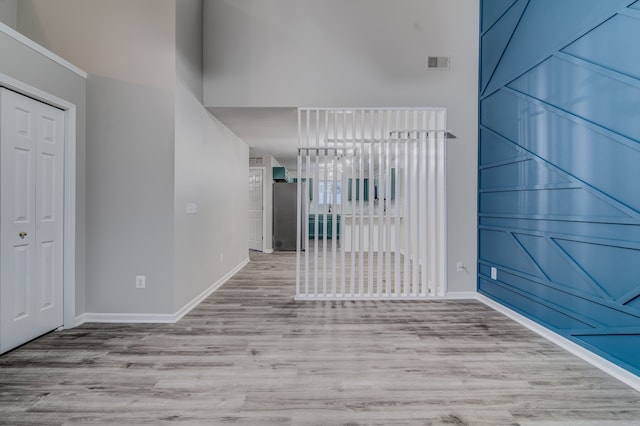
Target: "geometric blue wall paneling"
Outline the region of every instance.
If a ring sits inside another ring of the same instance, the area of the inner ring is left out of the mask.
[[[640,38],[640,29],[638,23],[638,19],[622,15],[617,15],[611,19],[565,48],[564,52],[626,75],[636,78],[640,78],[640,50],[637,42]]]
[[[480,172],[480,178],[482,190],[505,187],[516,182],[520,185],[526,187],[542,186],[562,184],[568,184],[570,181],[544,165],[531,158],[524,160],[493,167],[483,168]]]
[[[603,222],[587,222],[545,219],[536,218],[496,217],[488,216],[482,213],[479,219],[479,224],[491,227],[499,227],[510,230],[521,230],[530,233],[550,236],[555,238],[570,235],[577,240],[595,243],[607,243],[611,245],[621,244],[621,242],[640,241],[640,226],[634,225]]]
[[[556,239],[556,241],[569,256],[575,261],[597,282],[610,294],[616,299],[624,298],[619,303],[624,304],[631,298],[640,294],[640,249],[635,249],[586,243],[568,240]]]
[[[537,305],[541,305],[563,314],[564,321],[560,323],[553,321],[554,327],[568,329],[573,333],[582,332],[586,329],[597,330],[601,333],[605,333],[609,330],[623,328],[627,329],[635,327],[639,331],[638,323],[640,319],[640,311],[626,308],[621,308],[610,301],[564,288],[553,283],[549,283],[529,276],[507,271],[500,271],[497,281],[491,280],[489,274],[482,274],[481,278],[491,283],[500,285],[501,293],[506,294],[510,291],[526,297]],[[572,318],[582,324],[568,323],[565,318]],[[521,306],[517,309],[529,310],[531,306]]]
[[[517,146],[505,140],[490,132],[483,130],[480,131],[483,142],[482,146],[480,147],[479,160],[481,166],[516,159],[522,156],[521,151]]]
[[[531,317],[538,318],[540,322],[544,323],[556,330],[571,329],[583,329],[589,325],[555,308],[539,303],[532,303],[536,300],[520,292],[509,288],[486,278],[480,278],[479,285],[479,289],[485,294],[494,297],[507,305],[524,314]]]
[[[629,182],[640,182],[640,146],[638,142],[607,134],[604,130],[598,131],[587,123],[583,125],[576,123],[579,119],[570,119],[532,100],[502,90],[481,101],[481,121],[483,125],[544,159],[577,178],[638,212],[640,208],[640,185],[629,186]]]
[[[578,268],[574,264],[569,257],[564,255],[549,238],[524,234],[515,234],[516,237],[550,280],[558,285],[582,292],[593,296],[602,297],[606,294],[598,284],[592,280]]]
[[[638,359],[640,352],[640,334],[623,335],[617,334],[611,335],[577,335],[576,338],[588,344],[596,350],[604,347],[608,348],[606,353],[614,357],[637,375],[640,375],[640,370],[638,367]]]
[[[483,3],[481,17],[482,15],[482,24],[481,31],[485,31],[499,18],[503,15],[506,10],[514,4],[516,0],[494,0]]]
[[[640,120],[637,115],[640,110],[640,86],[634,86],[592,70],[555,57],[552,57],[518,79],[508,86],[512,88],[590,121],[598,125],[640,142]],[[640,49],[637,45],[635,49],[638,53],[638,63],[640,66]],[[640,32],[637,39],[640,41]]]
[[[529,0],[519,20],[515,2],[507,12],[498,11],[507,3],[485,0],[482,5],[484,30],[481,46],[480,80],[489,83],[480,89],[478,272],[478,291],[636,374],[640,373],[640,52],[640,2],[631,0]],[[498,268],[497,280],[491,279],[490,267]]]
[[[496,265],[506,266],[536,277],[544,278],[544,276],[536,265],[530,259],[514,237],[510,233],[487,230],[480,230],[481,242],[484,246],[492,250],[485,249],[485,260]]]
[[[516,31],[513,35],[493,76],[484,93],[488,94],[501,87],[547,58],[550,54],[567,45],[577,37],[587,32],[602,22],[603,15],[607,19],[618,9],[631,3],[629,0],[534,0],[529,2]]]
[[[617,246],[622,241],[640,241],[640,226],[605,222],[583,222],[560,220],[553,220],[549,218],[542,220],[538,218],[507,217],[503,216],[492,217],[482,211],[479,220],[480,225],[513,231],[522,230],[530,234],[541,235],[558,238],[569,235],[576,241],[583,241],[595,244],[607,244]]]
[[[481,70],[481,87],[485,88],[498,64],[503,53],[509,42],[511,35],[515,30],[529,0],[518,0],[490,30],[483,34],[481,40],[483,54],[483,58]]]
[[[640,311],[640,294],[633,299],[624,305],[626,306],[626,307],[635,309],[639,311]]]
[[[603,220],[626,220],[628,216],[611,205],[582,189],[555,189],[551,190],[538,190],[530,191],[526,190],[480,193],[480,207],[482,213],[491,214],[519,216],[538,216],[542,218],[547,218],[584,221]]]

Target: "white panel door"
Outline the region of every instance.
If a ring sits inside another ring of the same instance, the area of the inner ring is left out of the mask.
[[[249,198],[250,202],[249,209],[249,249],[263,251],[263,169],[250,169],[249,176]]]
[[[63,199],[64,112],[6,89],[0,89],[0,117],[1,121],[0,180],[0,354],[62,325],[63,319]]]

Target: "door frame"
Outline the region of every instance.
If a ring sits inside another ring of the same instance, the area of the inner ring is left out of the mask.
[[[63,328],[73,328],[76,324],[76,272],[76,159],[76,105],[1,73],[0,74],[0,86],[4,87],[28,97],[63,110],[65,119],[64,162],[64,191],[63,246]]]
[[[262,193],[263,197],[262,212],[262,236],[263,234],[262,243],[262,252],[267,254],[266,241],[266,211],[267,201],[265,184],[267,168],[263,166],[250,166],[248,171],[255,170],[261,170],[263,179],[262,180]]]

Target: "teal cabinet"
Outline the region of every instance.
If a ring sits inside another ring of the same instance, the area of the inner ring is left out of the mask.
[[[293,182],[293,181],[285,167],[274,167],[272,168],[273,180],[276,181],[282,181],[290,183]]]
[[[391,200],[395,200],[396,188],[396,175],[395,168],[391,168],[390,184]],[[363,201],[369,201],[369,179],[364,177],[363,182]],[[379,187],[379,180],[377,177],[374,182],[374,199],[379,199],[379,196],[382,192],[382,188]],[[360,194],[360,179],[356,178],[355,181],[355,200],[358,201],[361,199]],[[347,184],[348,201],[353,201],[352,187],[353,179],[349,178]]]
[[[324,230],[326,225],[327,239],[332,239],[333,235],[333,215],[328,213],[325,220],[323,214],[316,215],[310,213],[308,225],[309,239],[316,239],[315,233],[316,217],[318,221],[318,238],[323,240],[324,236]],[[336,214],[336,235],[337,239],[340,239],[340,228],[341,216]]]
[[[363,186],[364,198],[363,196],[364,201],[368,201],[369,197],[369,179],[365,178],[363,181]],[[358,201],[361,199],[360,194],[360,179],[356,178],[355,181],[355,200]],[[353,185],[353,179],[349,178],[347,183],[348,187],[348,201],[352,201],[353,199],[352,189]]]

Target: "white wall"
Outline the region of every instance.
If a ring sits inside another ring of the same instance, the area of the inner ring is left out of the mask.
[[[87,258],[86,311],[100,313],[174,313],[173,292],[173,195],[174,175],[173,168],[175,57],[175,0],[21,0],[18,5],[18,30],[37,42],[90,73],[87,85],[87,149],[86,158]],[[135,288],[135,275],[146,275],[147,288],[142,290]]]
[[[449,143],[447,154],[448,200],[448,271],[450,291],[474,291],[476,286],[477,214],[477,98],[479,2],[475,0],[232,0],[205,0],[205,63],[204,100],[207,107],[228,107],[365,106],[443,106],[448,108],[448,126],[459,138]],[[446,71],[425,70],[427,55],[447,55],[451,57],[451,68]],[[469,272],[456,272],[456,261],[462,261]]]
[[[0,0],[0,22],[5,24],[14,29],[16,28],[17,20],[17,0]]]
[[[174,310],[178,310],[248,257],[248,166],[249,150],[247,145],[224,126],[202,106],[202,0],[178,0],[176,12],[176,34],[177,54],[176,59],[175,196],[175,299]],[[186,203],[197,203],[198,214],[186,214]]]

